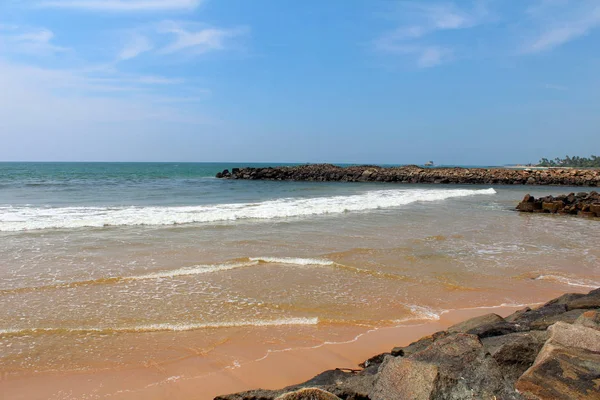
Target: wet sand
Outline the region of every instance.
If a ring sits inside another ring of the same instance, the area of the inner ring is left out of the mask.
[[[492,312],[504,316],[524,307],[523,305],[498,306],[466,308],[444,312],[437,321],[420,322],[414,321],[397,326],[367,330],[356,327],[346,327],[343,333],[349,340],[289,349],[270,350],[262,345],[255,345],[250,341],[237,343],[226,351],[236,353],[241,358],[251,360],[232,367],[219,368],[215,363],[218,358],[208,354],[200,354],[160,363],[150,363],[143,367],[86,372],[29,373],[12,377],[4,376],[0,388],[4,399],[96,399],[105,398],[125,400],[139,399],[156,400],[169,398],[186,399],[211,399],[216,395],[260,388],[275,389],[302,382],[327,369],[340,368],[357,369],[357,364],[374,355],[388,351],[395,346],[406,345],[422,337],[444,329],[463,320]],[[540,294],[540,299],[549,299],[562,293],[556,289]],[[207,365],[206,358],[213,360]],[[569,291],[585,292],[577,289]]]

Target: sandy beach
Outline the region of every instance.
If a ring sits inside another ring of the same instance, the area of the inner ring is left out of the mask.
[[[318,373],[328,369],[340,368],[357,369],[359,363],[374,355],[389,351],[392,347],[405,345],[467,319],[492,312],[505,317],[526,305],[521,304],[473,307],[442,312],[438,321],[408,321],[397,326],[365,330],[355,327],[338,330],[337,334],[349,339],[312,346],[270,349],[245,341],[220,351],[236,354],[238,358],[248,360],[231,367],[217,368],[219,357],[211,354],[198,354],[136,368],[76,373],[37,373],[5,378],[0,385],[6,399],[87,399],[104,398],[128,400],[139,399],[159,400],[168,398],[208,400],[218,395],[259,388],[276,389],[307,380]],[[561,294],[558,289],[538,293],[540,300]],[[586,292],[575,288],[574,292]],[[533,307],[542,303],[529,304]],[[206,359],[210,359],[209,366]]]

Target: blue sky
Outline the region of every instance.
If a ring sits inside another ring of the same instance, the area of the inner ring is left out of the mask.
[[[541,157],[600,154],[600,0],[498,0],[462,1],[323,0],[2,0],[0,4],[0,160],[111,161],[228,161],[422,163],[430,159],[443,164],[500,164],[537,161]]]

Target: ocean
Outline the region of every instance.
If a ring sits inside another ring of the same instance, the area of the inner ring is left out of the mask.
[[[600,232],[595,221],[564,216],[519,214],[513,209],[524,194],[542,195],[582,191],[567,187],[427,185],[323,182],[279,182],[220,180],[213,177],[225,168],[261,165],[228,163],[0,163],[0,370],[6,390],[16,380],[59,373],[119,370],[151,365],[170,365],[193,354],[195,365],[176,376],[207,374],[255,361],[269,352],[352,339],[358,332],[401,324],[434,320],[449,310],[535,303],[566,291],[585,290],[600,286]]]

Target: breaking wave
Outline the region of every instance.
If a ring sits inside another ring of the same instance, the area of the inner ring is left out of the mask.
[[[284,198],[254,203],[222,204],[195,206],[170,206],[160,207],[154,206],[142,207],[138,206],[122,207],[54,207],[4,206],[0,207],[0,231],[19,231],[49,229],[67,229],[89,227],[152,225],[153,226],[179,224],[221,222],[241,220],[263,220],[344,213],[397,207],[416,202],[428,202],[475,195],[491,195],[497,193],[493,188],[476,190],[468,189],[402,189],[373,191],[357,195],[305,198]]]
[[[600,286],[600,283],[588,280],[576,279],[569,278],[557,275],[541,275],[533,279],[536,280],[545,280],[557,282],[571,286],[589,288],[595,288]]]
[[[255,266],[262,264],[271,264],[324,267],[331,267],[356,273],[391,279],[408,280],[408,278],[401,275],[392,274],[340,264],[326,259],[305,258],[291,257],[252,257],[218,264],[195,265],[168,270],[160,270],[137,275],[125,276],[105,277],[94,279],[58,283],[39,286],[20,287],[0,290],[0,295],[5,294],[24,293],[44,290],[63,289],[80,287],[85,286],[115,284],[125,282],[160,279],[164,279],[213,273]]]
[[[270,320],[261,320],[229,322],[199,323],[168,323],[115,327],[88,327],[66,328],[55,328],[49,327],[14,329],[0,329],[0,336],[15,336],[47,334],[64,334],[69,333],[78,334],[99,333],[103,334],[122,333],[135,333],[158,332],[171,331],[169,332],[188,331],[202,329],[208,329],[244,327],[267,327],[293,325],[317,325],[320,320],[316,317],[311,318],[289,318]]]

